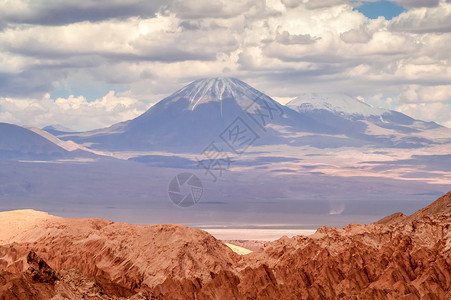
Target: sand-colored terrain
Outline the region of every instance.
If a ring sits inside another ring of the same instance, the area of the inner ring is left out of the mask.
[[[240,255],[246,255],[252,253],[253,251],[237,245],[230,243],[225,243],[225,245],[229,247],[231,249],[236,253]]]
[[[342,229],[322,227],[310,236],[283,237],[275,241],[259,244],[251,254],[239,255],[231,249],[242,251],[246,243],[227,245],[204,231],[179,225],[135,225],[99,219],[65,219],[30,210],[0,212],[0,299],[276,299],[451,299],[451,191],[427,207],[410,216],[395,214],[376,223],[367,225],[351,224]]]

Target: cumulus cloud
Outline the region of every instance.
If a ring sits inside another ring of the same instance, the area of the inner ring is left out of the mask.
[[[125,19],[134,16],[138,16],[144,18],[152,17],[168,5],[169,1],[159,0],[146,1],[144,0],[86,0],[82,1],[74,0],[57,1],[35,0],[23,0],[7,1],[0,1],[0,19],[4,22],[9,22],[22,24],[49,25],[62,25],[86,21],[93,22],[97,22],[110,19]]]
[[[378,2],[382,0],[367,0],[363,1],[347,0],[294,0],[280,0],[284,5],[289,8],[294,8],[300,6],[301,4],[305,4],[307,8],[312,9],[323,8],[337,5],[346,4],[350,4],[354,6],[361,5],[361,2]],[[389,2],[393,2],[406,8],[425,7],[434,7],[438,6],[442,2],[451,2],[450,0],[392,0]]]
[[[312,44],[316,42],[316,41],[320,39],[320,37],[312,37],[311,35],[307,34],[291,34],[287,31],[283,31],[282,33],[278,33],[276,37],[276,41],[279,43],[286,45],[299,44]]]
[[[137,80],[140,74],[153,73],[147,62],[160,62],[169,63],[181,61],[215,61],[219,54],[232,52],[239,47],[236,37],[228,30],[219,26],[215,28],[215,35],[211,35],[209,26],[195,31],[184,32],[180,25],[180,20],[173,16],[160,16],[150,19],[131,18],[123,21],[107,21],[96,23],[78,23],[62,26],[39,26],[11,28],[0,33],[0,61],[5,61],[5,65],[10,66],[10,70],[0,71],[0,96],[28,96],[50,92],[58,81],[67,80],[79,72],[86,73],[85,77],[91,80],[102,81],[111,83],[113,77],[123,83],[127,83],[131,80]],[[142,66],[148,67],[146,71]],[[95,73],[96,79],[92,78]]]
[[[437,102],[435,103],[416,103],[404,104],[397,108],[396,110],[412,117],[416,119],[427,121],[432,121],[443,125],[451,129],[451,121],[449,117],[451,114],[451,105],[444,103]]]
[[[103,97],[94,101],[88,102],[86,98],[82,96],[77,97],[71,96],[67,98],[59,98],[55,100],[51,99],[48,93],[43,99],[17,98],[0,98],[0,122],[4,122],[22,125],[30,125],[38,127],[43,127],[54,124],[59,124],[72,129],[82,131],[106,127],[119,122],[131,119],[141,114],[148,108],[148,104],[132,98],[116,95],[114,91],[111,91]]]
[[[244,13],[246,13],[254,6],[262,2],[261,0],[253,1],[235,1],[219,0],[215,1],[205,0],[177,0],[173,2],[171,10],[177,14],[180,18],[189,19],[212,18],[232,18]]]
[[[308,0],[305,5],[309,9],[315,9],[328,7],[337,5],[341,4],[345,4],[351,2],[348,0]]]
[[[281,1],[286,7],[291,8],[295,8],[302,4],[303,2],[303,0],[281,0]]]
[[[433,86],[428,86],[410,85],[404,89],[400,96],[400,100],[403,102],[416,103],[432,102],[436,102],[451,101],[451,85]]]
[[[82,57],[97,55],[106,58],[114,58],[118,61],[130,60],[135,61],[143,60],[164,61],[197,60],[210,60],[216,58],[216,53],[220,51],[228,51],[236,49],[237,45],[233,37],[225,30],[217,29],[218,36],[214,36],[204,33],[181,32],[179,25],[179,21],[172,16],[158,16],[157,18],[144,20],[134,18],[123,21],[115,21],[96,23],[77,23],[64,26],[52,27],[39,26],[13,29],[9,29],[0,34],[0,45],[11,53],[27,56],[53,60],[70,58],[75,56]]]
[[[372,34],[368,32],[365,28],[353,28],[341,34],[340,33],[340,38],[346,43],[366,43],[370,41],[372,36]]]
[[[416,7],[434,7],[438,5],[441,1],[439,0],[394,0],[392,1],[402,6],[407,8]]]
[[[390,25],[390,29],[394,31],[400,31],[421,33],[434,32],[451,32],[451,3],[442,2],[436,7],[428,8],[424,7],[413,9],[406,12],[393,19]]]

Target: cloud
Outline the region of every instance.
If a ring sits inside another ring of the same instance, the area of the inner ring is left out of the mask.
[[[354,6],[361,5],[361,2],[378,2],[382,0],[367,0],[363,1],[347,0],[306,0],[308,1],[300,0],[280,0],[287,8],[295,8],[303,4],[308,8],[311,9],[325,8],[338,5],[346,4],[350,4]],[[442,2],[448,3],[451,2],[450,0],[391,0],[390,2],[396,3],[406,8],[425,7],[436,7]]]
[[[64,71],[58,70],[39,70],[31,68],[18,73],[0,73],[0,95],[6,96],[36,96],[44,94],[53,89],[53,83],[56,79],[60,80],[65,77]]]
[[[441,124],[451,129],[451,121],[449,117],[451,114],[451,105],[444,103],[436,102],[434,103],[416,103],[404,104],[397,108],[396,110],[412,117],[416,119],[427,121],[433,121]]]
[[[403,102],[414,103],[437,102],[451,101],[451,85],[433,86],[428,86],[410,85],[404,89],[400,96],[400,101]]]
[[[146,111],[148,104],[132,98],[116,95],[114,91],[111,91],[100,99],[90,102],[83,96],[76,97],[72,96],[66,98],[51,99],[48,94],[44,98],[40,99],[0,98],[0,122],[4,122],[22,125],[30,125],[43,128],[48,125],[59,124],[72,129],[80,131],[106,127],[116,123],[134,118]]]
[[[39,26],[13,29],[9,29],[0,34],[0,46],[11,53],[26,56],[52,60],[65,59],[76,56],[83,57],[95,55],[109,59],[137,61],[142,60],[162,61],[207,60],[216,59],[217,51],[229,51],[235,49],[237,45],[233,37],[226,30],[216,29],[219,35],[215,36],[204,33],[182,32],[179,28],[179,21],[172,16],[159,16],[155,18],[144,20],[133,18],[122,21],[112,21],[97,23],[77,23],[64,26],[52,27]]]
[[[392,2],[394,2],[406,8],[419,7],[434,7],[438,5],[442,1],[438,0],[392,0]]]
[[[334,6],[342,4],[346,4],[350,2],[349,0],[310,0],[306,2],[306,8],[311,9],[328,8],[326,7]]]
[[[413,9],[406,12],[391,20],[391,22],[389,26],[390,30],[398,31],[422,33],[435,32],[451,32],[451,3],[442,2],[439,6],[430,8],[424,7]]]
[[[214,30],[216,34],[212,35],[208,26],[195,31],[185,32],[180,29],[180,21],[173,16],[159,16],[155,18],[145,20],[134,18],[121,21],[108,21],[97,23],[78,23],[62,26],[39,26],[11,28],[0,33],[0,59],[11,69],[0,72],[0,96],[33,96],[52,91],[59,81],[69,81],[74,76],[80,77],[79,73],[86,73],[84,77],[97,81],[111,83],[113,76],[115,82],[129,83],[130,80],[135,80],[145,73],[150,74],[153,70],[143,68],[147,62],[160,62],[169,63],[183,61],[215,61],[218,55],[236,50],[239,46],[235,36],[225,29],[217,25]]]
[[[303,0],[281,0],[281,1],[286,7],[291,8],[295,8],[302,4],[303,2]]]
[[[365,28],[353,28],[341,34],[340,33],[340,38],[346,43],[366,43],[370,41],[372,37],[372,33],[368,32]]]
[[[96,22],[112,19],[125,19],[134,16],[138,16],[142,18],[154,17],[160,11],[167,6],[169,2],[162,0],[154,0],[150,1],[140,0],[85,0],[81,2],[76,0],[55,1],[37,0],[17,0],[13,1],[0,1],[0,18],[5,22],[23,24],[46,25],[64,25],[83,21]]]
[[[312,37],[311,35],[307,34],[292,34],[292,35],[287,31],[283,31],[282,33],[278,33],[276,37],[276,41],[279,43],[286,45],[301,44],[312,44],[316,42],[316,41],[320,39],[320,37]]]
[[[203,0],[176,0],[170,9],[177,14],[177,16],[183,19],[219,18],[233,18],[241,14],[247,13],[254,6],[264,2],[260,0],[254,1],[235,1],[219,0],[215,1]]]

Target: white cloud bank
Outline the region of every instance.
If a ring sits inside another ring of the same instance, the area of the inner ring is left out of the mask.
[[[114,91],[110,91],[107,95],[94,101],[88,102],[86,98],[82,96],[76,97],[72,96],[66,98],[51,99],[47,93],[43,99],[36,99],[0,98],[0,121],[10,123],[22,125],[30,125],[41,128],[48,125],[59,124],[64,124],[64,126],[76,131],[82,131],[105,127],[112,124],[134,118],[146,111],[148,105],[135,99],[116,95]]]

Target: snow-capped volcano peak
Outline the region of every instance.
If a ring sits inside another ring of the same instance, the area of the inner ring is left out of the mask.
[[[300,112],[307,112],[315,110],[326,110],[336,114],[348,116],[361,116],[365,117],[374,116],[379,116],[389,111],[387,110],[379,108],[375,108],[370,105],[355,98],[342,94],[321,94],[314,93],[310,94],[302,94],[289,102],[287,106]]]
[[[210,78],[197,80],[178,91],[170,97],[173,98],[183,98],[189,100],[189,109],[193,110],[200,104],[211,102],[221,102],[225,99],[239,99],[245,96],[249,98],[253,98],[260,93],[259,92],[240,80],[233,78],[225,78],[220,77],[216,78]]]

